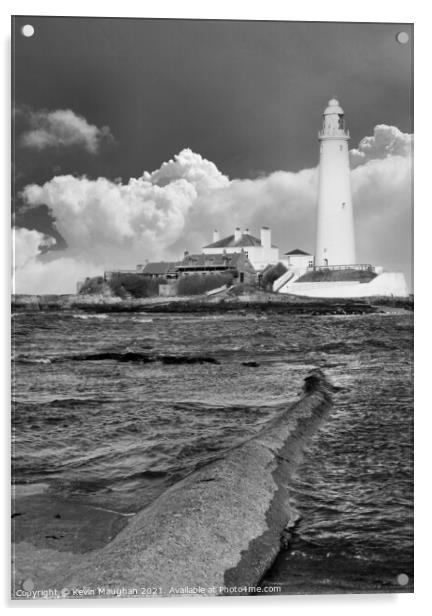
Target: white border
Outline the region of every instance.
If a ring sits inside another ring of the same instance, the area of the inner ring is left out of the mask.
[[[9,494],[9,418],[6,412],[9,402],[9,302],[10,242],[9,238],[10,160],[10,15],[52,15],[229,19],[325,21],[350,21],[415,23],[415,119],[416,135],[415,158],[415,238],[416,362],[416,546],[415,595],[356,595],[243,598],[196,599],[140,601],[129,600],[97,602],[90,600],[64,602],[9,602],[9,564],[7,550],[2,560],[2,599],[6,608],[21,611],[29,609],[41,610],[62,608],[75,609],[93,614],[102,610],[132,608],[158,613],[171,608],[183,614],[205,610],[211,614],[223,610],[258,614],[263,610],[334,616],[338,614],[387,614],[406,616],[407,610],[425,613],[431,602],[428,595],[430,560],[427,544],[430,534],[430,493],[429,464],[425,453],[431,449],[431,405],[428,398],[430,321],[429,313],[431,266],[429,261],[431,225],[430,171],[424,168],[430,166],[431,124],[431,98],[429,90],[432,33],[425,2],[421,0],[382,2],[367,0],[355,3],[344,0],[306,0],[296,2],[269,0],[255,4],[239,0],[219,0],[212,4],[190,0],[165,0],[161,4],[128,0],[109,4],[88,0],[75,0],[72,4],[53,1],[5,1],[1,8],[1,26],[3,58],[1,62],[3,94],[0,98],[3,141],[1,175],[4,194],[2,213],[3,262],[2,279],[5,301],[2,305],[4,330],[0,341],[4,366],[1,372],[5,403],[3,407],[3,428],[4,442],[2,459],[5,464],[3,495]],[[9,523],[10,516],[8,498],[4,498],[4,529]]]

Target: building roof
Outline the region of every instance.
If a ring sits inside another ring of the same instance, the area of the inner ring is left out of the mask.
[[[197,268],[226,267],[231,268],[236,266],[241,257],[247,258],[245,254],[240,252],[238,253],[224,253],[211,254],[194,254],[186,255],[181,263],[176,266],[179,268],[189,268],[193,269]]]
[[[296,249],[290,251],[284,254],[288,256],[293,255],[297,255],[312,256],[311,254],[300,249],[296,248]]]
[[[206,246],[203,248],[213,248],[242,247],[250,247],[254,246],[261,247],[261,240],[247,233],[243,233],[240,238],[236,242],[234,234],[221,239]]]
[[[178,264],[178,262],[148,262],[145,266],[141,271],[141,273],[152,275],[162,275],[175,268]]]

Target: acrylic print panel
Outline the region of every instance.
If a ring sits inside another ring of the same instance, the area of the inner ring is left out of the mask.
[[[13,18],[13,199],[14,241],[12,463],[12,598],[130,597],[413,592],[413,394],[412,185],[412,26],[408,24],[270,22],[31,17]]]

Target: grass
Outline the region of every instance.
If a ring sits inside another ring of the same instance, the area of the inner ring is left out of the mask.
[[[232,284],[233,278],[231,274],[215,274],[203,275],[195,274],[182,277],[179,279],[177,291],[178,295],[199,295],[227,284]]]
[[[366,283],[369,282],[377,276],[373,271],[367,270],[360,270],[352,268],[354,269],[333,270],[329,269],[320,269],[307,272],[295,281],[296,283],[311,282],[329,282],[350,281],[354,281]]]
[[[109,281],[105,282],[103,277],[88,278],[83,284],[79,293],[81,295],[101,295],[107,292],[122,299],[131,298],[142,298],[158,296],[159,286],[167,281],[163,278],[150,279],[140,274],[123,274],[119,273],[113,275]]]

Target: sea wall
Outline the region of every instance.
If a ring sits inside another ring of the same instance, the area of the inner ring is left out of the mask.
[[[351,281],[330,281],[312,282],[288,281],[286,285],[278,288],[279,293],[292,294],[304,297],[319,298],[348,298],[387,297],[407,298],[409,295],[404,274],[400,272],[384,272],[377,275],[371,280],[366,282],[361,280]]]
[[[35,589],[63,589],[63,597],[73,596],[75,589],[96,590],[96,596],[110,596],[98,594],[97,588],[136,589],[141,596],[151,594],[140,589],[154,589],[153,595],[180,595],[187,588],[200,588],[197,595],[244,594],[248,587],[255,586],[273,562],[281,547],[281,536],[285,529],[293,525],[298,515],[289,504],[289,487],[292,476],[301,459],[303,449],[325,418],[331,406],[331,386],[318,370],[307,377],[301,397],[271,422],[257,435],[246,440],[228,453],[195,471],[168,489],[147,508],[137,513],[112,541],[100,549],[80,555],[35,548],[27,542],[15,545],[15,567],[14,588],[22,588],[23,580],[30,579]]]

